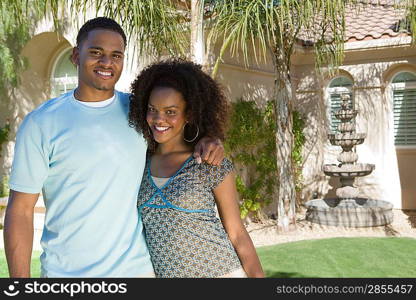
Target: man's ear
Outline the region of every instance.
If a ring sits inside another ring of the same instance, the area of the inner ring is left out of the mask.
[[[72,51],[71,60],[71,61],[74,65],[79,66],[79,48],[77,47],[73,47]]]

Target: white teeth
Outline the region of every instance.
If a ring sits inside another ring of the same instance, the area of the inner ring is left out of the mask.
[[[111,72],[109,72],[97,71],[98,74],[105,76],[111,76]]]
[[[165,131],[169,129],[169,127],[163,127],[155,126],[155,128],[159,131]]]

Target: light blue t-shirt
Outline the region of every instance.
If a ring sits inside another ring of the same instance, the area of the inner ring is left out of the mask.
[[[44,250],[41,256],[42,275],[49,277],[134,277],[151,274],[153,270],[144,237],[142,222],[137,209],[137,196],[145,164],[146,141],[133,128],[129,127],[127,118],[130,95],[116,91],[114,101],[106,107],[88,107],[75,100],[72,91],[57,98],[49,100],[27,115],[18,130],[9,188],[20,192],[35,193],[43,192],[46,211],[45,224],[41,240],[41,244]]]

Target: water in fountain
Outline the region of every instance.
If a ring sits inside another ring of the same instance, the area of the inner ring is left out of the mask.
[[[304,204],[307,208],[306,219],[312,222],[326,225],[330,225],[352,227],[367,227],[385,225],[391,223],[393,218],[392,207],[391,203],[381,200],[363,198],[359,198],[359,190],[354,185],[355,178],[369,175],[374,169],[376,165],[363,163],[357,163],[358,159],[357,153],[353,151],[355,146],[363,143],[367,134],[355,132],[355,126],[353,121],[359,111],[349,108],[350,98],[349,94],[341,94],[341,109],[335,113],[335,117],[341,121],[338,127],[338,133],[328,135],[329,140],[332,145],[340,146],[342,151],[337,158],[340,164],[327,164],[323,166],[323,171],[325,175],[340,178],[341,187],[336,190],[336,194],[337,198],[323,199],[312,199]]]

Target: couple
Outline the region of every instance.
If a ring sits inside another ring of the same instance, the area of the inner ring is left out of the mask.
[[[227,107],[225,98],[217,83],[191,62],[172,60],[153,64],[141,72],[133,83],[131,95],[119,92],[113,89],[122,72],[126,37],[121,27],[112,19],[101,17],[87,21],[80,29],[71,59],[78,67],[78,87],[73,91],[46,102],[26,116],[17,133],[15,153],[9,185],[11,192],[5,218],[5,248],[10,277],[30,277],[30,265],[33,237],[33,212],[39,194],[42,190],[46,208],[45,225],[41,240],[42,247],[41,264],[42,277],[264,277],[254,246],[240,218],[231,161],[223,157],[222,144]],[[215,215],[217,206],[220,218]]]

